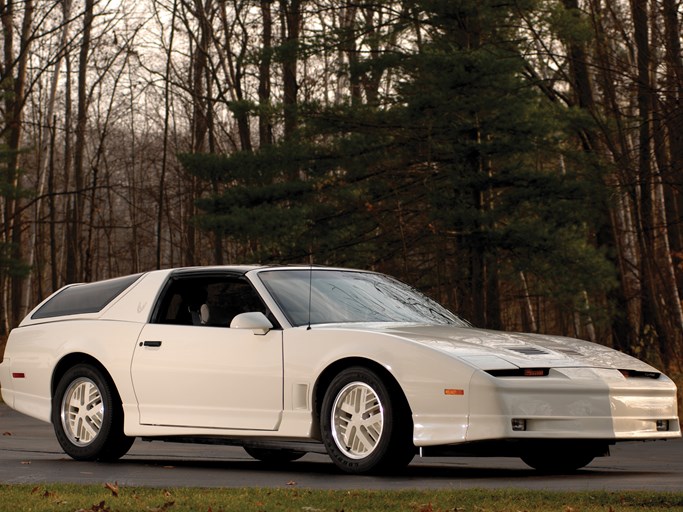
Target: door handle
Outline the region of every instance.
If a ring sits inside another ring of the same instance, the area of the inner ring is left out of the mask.
[[[161,341],[145,341],[141,343],[141,346],[150,347],[160,347],[162,343]]]

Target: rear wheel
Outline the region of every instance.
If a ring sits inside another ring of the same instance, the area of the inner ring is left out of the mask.
[[[363,473],[401,469],[412,460],[415,450],[412,441],[412,421],[408,407],[399,390],[391,390],[375,372],[363,367],[352,367],[342,372],[333,379],[324,396],[321,412],[321,429],[322,439],[330,456],[335,464],[343,470],[350,473]]]
[[[114,387],[98,368],[87,364],[79,364],[69,369],[60,380],[56,388],[52,403],[52,422],[58,442],[67,454],[76,460],[97,460],[108,461],[115,460],[126,454],[134,442],[134,438],[126,436],[123,432],[123,413],[119,398]]]

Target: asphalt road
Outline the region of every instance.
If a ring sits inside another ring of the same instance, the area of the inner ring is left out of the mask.
[[[540,475],[517,459],[499,458],[416,458],[403,474],[392,476],[354,476],[340,473],[326,456],[310,454],[298,461],[282,467],[270,467],[252,459],[240,448],[136,441],[128,455],[116,463],[95,463],[74,461],[62,452],[54,436],[51,425],[36,421],[19,414],[0,403],[0,483],[80,483],[101,484],[113,481],[125,486],[176,487],[292,487],[316,489],[408,489],[520,488],[543,490],[642,490],[683,492],[683,440],[620,444],[612,448],[612,456],[597,459],[584,469],[572,475],[556,476]]]

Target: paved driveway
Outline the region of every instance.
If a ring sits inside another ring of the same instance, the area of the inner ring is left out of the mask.
[[[295,487],[321,489],[395,489],[418,488],[428,489],[499,488],[516,488],[554,490],[624,490],[683,491],[683,440],[661,442],[620,444],[612,448],[612,457],[597,459],[585,469],[569,476],[549,476],[537,474],[518,459],[496,458],[481,459],[467,458],[416,458],[403,474],[396,476],[354,476],[340,473],[326,456],[309,454],[299,461],[282,467],[269,467],[252,459],[240,448],[136,441],[129,454],[116,463],[75,462],[64,454],[55,440],[51,425],[36,421],[19,414],[0,404],[0,483],[95,483],[116,482],[120,485],[166,487],[190,486],[195,487]]]

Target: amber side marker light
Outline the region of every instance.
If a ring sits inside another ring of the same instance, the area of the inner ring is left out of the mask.
[[[444,389],[444,393],[445,395],[454,396],[463,396],[464,394],[464,390],[462,389]]]

